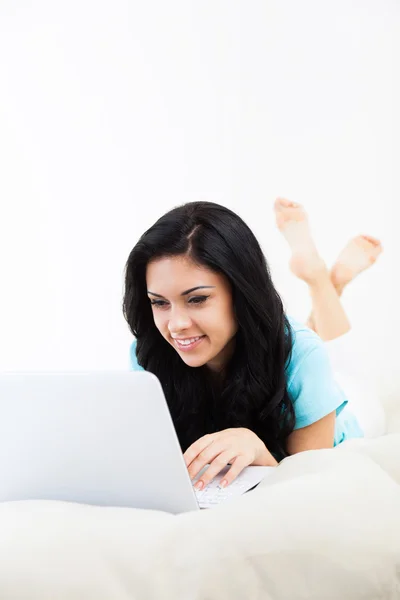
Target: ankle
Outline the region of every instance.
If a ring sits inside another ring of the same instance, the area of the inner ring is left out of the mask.
[[[338,263],[336,263],[332,268],[330,272],[330,277],[333,284],[338,294],[341,295],[345,287],[352,279],[351,273],[350,273],[348,268]]]
[[[338,295],[340,297],[342,296],[344,289],[345,288],[347,284],[345,283],[336,283],[334,279],[334,278],[331,277],[331,280]]]
[[[311,252],[300,250],[293,253],[289,263],[291,271],[299,278],[309,285],[313,284],[315,280],[325,276],[326,273],[329,276],[325,263],[318,254],[316,250],[312,250]]]
[[[319,290],[320,288],[328,286],[332,284],[329,271],[327,268],[325,263],[321,260],[317,267],[308,273],[307,279],[304,279],[308,285],[311,291],[315,290]]]

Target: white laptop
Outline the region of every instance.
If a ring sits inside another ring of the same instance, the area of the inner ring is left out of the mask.
[[[213,506],[245,492],[258,484],[265,475],[269,467],[248,467],[232,485],[223,490],[218,485],[223,473],[201,492],[195,492],[186,467],[178,440],[160,383],[154,375],[146,372],[119,371],[113,372],[0,373],[0,502],[39,499],[56,500],[98,505],[143,508],[179,513]]]

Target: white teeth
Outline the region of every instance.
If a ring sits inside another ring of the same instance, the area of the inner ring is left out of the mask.
[[[178,344],[187,346],[195,342],[200,339],[201,336],[198,337],[184,340],[176,340]]]

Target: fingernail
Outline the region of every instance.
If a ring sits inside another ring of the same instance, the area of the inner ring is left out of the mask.
[[[203,486],[203,482],[202,481],[198,481],[195,485],[194,487],[198,490],[201,490]]]
[[[227,486],[228,484],[228,482],[225,478],[220,484],[221,487],[223,488]]]

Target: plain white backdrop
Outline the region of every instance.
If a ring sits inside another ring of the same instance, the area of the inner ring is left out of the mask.
[[[309,301],[306,285],[292,277],[287,266],[289,253],[274,224],[272,205],[278,194],[305,204],[320,251],[330,265],[348,238],[364,232],[381,238],[385,250],[377,265],[351,285],[342,297],[359,338],[359,349],[367,370],[377,367],[386,381],[397,373],[400,293],[398,282],[399,265],[400,63],[400,3],[396,0],[303,0],[218,0],[153,2],[81,0],[62,3],[40,0],[35,2],[0,0],[0,282],[0,370],[126,369],[131,335],[121,313],[124,263],[141,233],[169,208],[187,201],[205,199],[221,203],[238,212],[254,230],[266,254],[277,287],[289,312],[302,319],[307,316]]]

